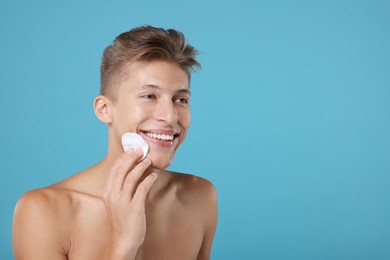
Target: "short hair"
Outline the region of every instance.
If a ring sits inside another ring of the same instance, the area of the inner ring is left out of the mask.
[[[125,65],[138,61],[148,62],[158,60],[171,62],[180,66],[187,74],[190,77],[192,71],[201,67],[199,62],[195,58],[199,52],[193,47],[187,43],[183,33],[173,29],[166,30],[162,28],[158,28],[150,26],[141,26],[121,34],[115,38],[114,42],[105,49],[103,54],[101,66],[101,79],[100,94],[108,97],[115,101],[118,86],[123,79]]]

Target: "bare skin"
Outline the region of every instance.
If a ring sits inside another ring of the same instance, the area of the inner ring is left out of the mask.
[[[163,170],[170,164],[179,145],[183,141],[190,122],[189,107],[185,100],[189,98],[188,75],[174,64],[159,61],[147,63],[135,63],[128,67],[132,75],[123,81],[119,87],[117,100],[113,102],[107,97],[100,96],[95,99],[94,107],[97,117],[108,125],[109,145],[107,156],[99,163],[65,180],[51,186],[26,193],[19,201],[15,210],[13,232],[13,240],[15,259],[160,259],[209,259],[217,221],[217,205],[215,189],[210,182],[199,177]],[[142,135],[149,144],[150,151],[146,159],[140,162],[141,155],[140,151],[131,151],[123,152],[120,142],[121,135],[127,131],[136,132]],[[175,139],[169,144],[146,135],[160,132],[175,133]]]

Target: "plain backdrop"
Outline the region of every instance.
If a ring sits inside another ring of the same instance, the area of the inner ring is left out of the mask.
[[[14,206],[20,196],[29,190],[49,185],[67,177],[97,162],[105,155],[107,144],[106,127],[95,118],[91,104],[99,89],[99,67],[103,49],[112,42],[115,36],[134,27],[147,24],[160,27],[177,29],[185,33],[189,42],[202,52],[199,58],[204,68],[192,77],[192,124],[186,140],[180,149],[170,169],[199,175],[212,181],[218,190],[219,202],[219,221],[211,259],[321,260],[326,259],[390,259],[390,1],[213,1],[209,0],[87,1],[12,1],[0,0],[0,175],[0,259],[12,259],[11,229]]]

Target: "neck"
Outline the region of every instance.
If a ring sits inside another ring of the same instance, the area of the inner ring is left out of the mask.
[[[166,174],[163,174],[167,171],[161,169],[157,169],[153,167],[149,167],[144,173],[141,177],[137,183],[138,186],[145,178],[152,173],[157,173],[158,177],[148,194],[148,200],[154,198],[161,189],[166,185],[167,181]],[[112,167],[122,151],[118,152],[118,154],[108,153],[105,158],[96,165],[98,171],[94,174],[98,173],[100,181],[100,190],[103,191],[106,183],[106,179],[109,172]]]
[[[98,169],[99,174],[100,178],[100,184],[101,190],[102,192],[106,183],[106,178],[110,170],[114,164],[116,160],[120,157],[123,152],[123,149],[120,143],[115,142],[116,138],[109,138],[109,142],[107,154],[105,158],[96,165]],[[157,173],[158,177],[148,194],[148,199],[153,199],[158,192],[167,184],[168,180],[167,174],[164,174],[166,171],[162,169],[158,169],[153,167],[149,167],[141,177],[137,185],[149,175],[153,172]]]

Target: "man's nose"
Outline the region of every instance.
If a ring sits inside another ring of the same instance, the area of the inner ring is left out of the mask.
[[[177,123],[179,116],[178,118],[178,113],[176,108],[172,100],[160,100],[159,104],[157,107],[155,112],[155,116],[157,120],[164,121],[170,124],[172,124]]]

